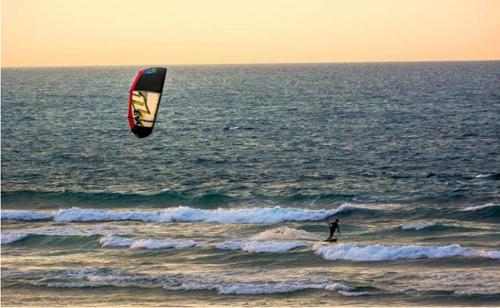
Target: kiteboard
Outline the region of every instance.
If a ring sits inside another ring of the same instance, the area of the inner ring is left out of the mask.
[[[163,90],[164,82],[167,71],[167,68],[157,67],[144,69],[139,71],[130,89],[128,117],[131,131],[139,138],[143,138],[149,136],[152,132],[155,123],[161,97]]]
[[[331,243],[337,242],[337,239],[333,238],[334,239],[326,239],[323,241]]]

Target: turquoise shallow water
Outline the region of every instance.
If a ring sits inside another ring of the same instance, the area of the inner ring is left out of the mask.
[[[169,67],[164,94],[153,135],[139,140],[127,129],[128,89],[139,67],[2,69],[2,305],[111,306],[118,305],[173,306],[329,306],[498,305],[500,301],[500,125],[500,62],[438,62],[429,63],[179,66]],[[340,218],[342,234],[337,245],[320,242],[328,232],[326,219]]]

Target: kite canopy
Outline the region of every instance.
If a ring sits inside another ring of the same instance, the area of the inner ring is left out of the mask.
[[[163,88],[165,77],[167,72],[167,68],[156,67],[154,68],[149,68],[139,71],[130,90],[129,105],[129,110],[128,114],[131,131],[139,138],[143,138],[149,136],[152,132],[155,123]]]

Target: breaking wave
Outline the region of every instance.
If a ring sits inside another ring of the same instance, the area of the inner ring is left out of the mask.
[[[500,180],[500,173],[488,173],[484,174],[480,174],[475,177],[477,179],[487,179],[496,180]]]
[[[267,241],[227,241],[220,243],[197,242],[193,241],[175,241],[150,239],[142,240],[136,240],[119,236],[111,236],[105,236],[100,239],[100,243],[102,247],[127,247],[133,249],[165,249],[172,248],[181,249],[195,247],[211,247],[223,250],[238,250],[252,253],[267,252],[285,252],[297,248],[310,246],[310,243],[300,242],[289,242]]]
[[[27,237],[29,235],[27,234],[22,233],[16,234],[2,233],[1,236],[1,245],[10,244],[21,240]]]
[[[252,237],[251,239],[256,240],[310,240],[314,241],[323,239],[322,237],[303,230],[299,230],[287,227],[279,227],[268,230],[264,231]]]
[[[354,289],[340,282],[330,282],[318,279],[312,279],[310,280],[284,281],[274,282],[263,281],[263,282],[256,281],[232,282],[221,281],[217,282],[210,281],[206,282],[200,281],[187,281],[178,286],[165,286],[164,288],[168,290],[173,290],[177,291],[181,290],[185,291],[200,290],[214,290],[221,294],[248,295],[270,294],[285,293],[290,293],[303,290],[314,289],[324,290],[333,292],[337,291],[341,292],[346,290],[350,290]]]
[[[414,224],[407,224],[401,225],[396,229],[392,231],[400,231],[402,230],[406,232],[417,231],[424,231],[432,234],[432,232],[447,232],[451,234],[453,232],[464,232],[466,231],[481,230],[477,228],[465,227],[451,224],[439,223],[418,223]]]
[[[409,225],[405,225],[401,226],[401,229],[406,230],[420,230],[428,228],[435,226],[437,226],[434,224],[407,224]]]
[[[49,220],[53,218],[53,214],[52,213],[44,212],[40,212],[25,210],[2,210],[1,213],[1,220],[13,220],[30,221],[45,220]]]
[[[500,205],[499,204],[489,203],[484,205],[474,206],[468,207],[463,209],[462,211],[479,211],[487,209],[500,209]]]
[[[344,204],[337,209],[329,210],[312,210],[293,208],[284,208],[279,206],[264,208],[220,209],[213,210],[197,209],[183,206],[157,211],[115,211],[95,209],[82,209],[75,207],[68,209],[63,209],[52,212],[46,212],[11,210],[2,210],[2,220],[19,220],[23,221],[46,220],[51,220],[62,222],[116,221],[170,222],[196,222],[219,223],[243,223],[266,224],[295,221],[314,221],[323,220],[330,216],[343,212],[356,210],[358,207],[348,204]]]
[[[270,252],[277,253],[286,252],[297,248],[310,246],[310,244],[305,242],[288,242],[266,241],[228,241],[212,245],[218,249],[225,250],[238,250],[245,251],[251,253]]]
[[[146,210],[90,209],[75,207],[62,209],[55,211],[18,210],[1,210],[1,220],[36,221],[51,220],[59,222],[125,221],[136,221],[160,223],[179,222],[196,222],[242,224],[270,224],[286,222],[321,221],[334,216],[350,216],[355,215],[360,219],[374,219],[378,217],[386,219],[390,217],[418,221],[425,217],[432,220],[445,219],[451,219],[471,221],[488,221],[495,222],[500,219],[500,205],[494,203],[458,208],[447,207],[443,208],[435,208],[427,206],[421,207],[411,207],[394,204],[373,205],[363,204],[351,204],[345,203],[334,209],[317,208],[313,209],[309,208],[278,206],[267,207],[263,206],[254,206],[246,205],[249,207],[205,209],[182,206],[172,207],[159,210]],[[430,226],[428,222],[424,222],[400,227],[404,230],[415,230],[441,228],[437,226]]]
[[[496,259],[500,259],[500,251],[489,251],[464,248],[457,244],[445,246],[419,246],[415,245],[403,246],[367,245],[345,244],[339,244],[330,246],[317,244],[312,247],[316,254],[321,256],[327,260],[373,261],[381,261],[403,259],[414,259],[435,258],[454,257],[458,256],[469,257],[480,257]]]
[[[128,238],[117,236],[105,236],[100,239],[100,243],[102,247],[128,247],[134,249],[158,249],[175,248],[179,249],[192,247],[197,246],[204,245],[206,244],[201,242],[187,241],[178,241],[156,240],[152,239],[142,240],[136,240]]]

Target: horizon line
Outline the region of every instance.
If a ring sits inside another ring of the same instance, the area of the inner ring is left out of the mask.
[[[243,63],[245,62],[237,63],[187,63],[165,64],[151,64],[147,65],[143,64],[127,64],[105,65],[65,65],[43,66],[0,66],[1,69],[43,68],[67,68],[100,67],[115,67],[158,66],[202,66],[245,65],[290,65],[297,64],[295,65],[314,64],[359,64],[392,63],[424,63],[447,62],[496,62],[500,61],[500,57],[499,59],[469,60],[398,60],[376,61],[356,61],[334,62],[257,62]]]

